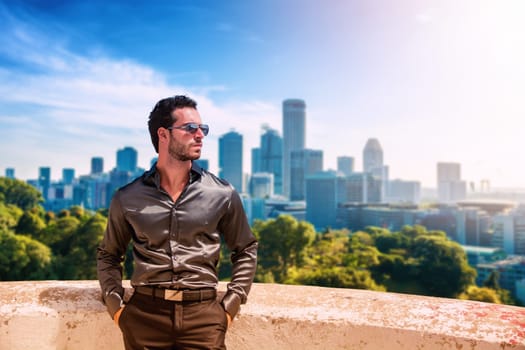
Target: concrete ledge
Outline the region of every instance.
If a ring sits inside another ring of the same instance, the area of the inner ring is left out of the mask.
[[[268,284],[254,284],[248,304],[243,306],[227,335],[228,349],[266,349],[270,350],[291,349],[426,349],[482,350],[497,349],[525,349],[525,308],[458,300],[357,290]],[[40,282],[0,282],[0,348],[13,350],[30,349],[77,349],[110,350],[123,348],[119,329],[113,324],[99,298],[100,293],[97,281],[44,281]],[[225,284],[221,283],[220,289],[225,290]]]

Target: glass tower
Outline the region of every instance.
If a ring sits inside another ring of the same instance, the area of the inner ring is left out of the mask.
[[[283,101],[283,185],[283,194],[288,197],[290,196],[291,180],[291,152],[295,150],[301,150],[305,148],[306,126],[306,105],[304,101],[299,99],[288,99]]]
[[[243,176],[242,172],[243,166],[243,139],[242,135],[234,131],[230,131],[219,138],[219,176],[231,183],[234,188],[239,192],[243,192]]]

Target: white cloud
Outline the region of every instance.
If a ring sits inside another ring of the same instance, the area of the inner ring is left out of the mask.
[[[15,30],[9,41],[4,37],[4,51],[36,72],[0,70],[0,101],[12,108],[0,108],[0,127],[1,167],[15,166],[19,178],[35,178],[38,166],[52,166],[54,179],[59,177],[61,168],[74,166],[80,175],[88,172],[89,161],[92,156],[105,156],[107,170],[114,165],[116,149],[129,145],[138,149],[140,165],[147,167],[154,154],[146,128],[148,115],[155,102],[162,98],[175,94],[188,94],[198,102],[200,111],[206,121],[211,124],[212,132],[203,155],[210,160],[213,169],[217,163],[217,137],[235,127],[245,135],[245,155],[248,163],[250,148],[257,145],[259,137],[259,125],[272,120],[277,121],[278,115],[271,104],[256,101],[239,103],[234,101],[219,106],[206,94],[227,89],[223,86],[200,87],[196,89],[168,84],[163,74],[151,68],[129,60],[115,60],[108,57],[87,57],[70,52],[66,48],[51,44],[51,40],[33,33],[25,26]],[[38,114],[26,114],[16,110],[25,105],[37,106]]]

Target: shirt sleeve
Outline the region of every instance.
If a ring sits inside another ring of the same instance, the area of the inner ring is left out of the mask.
[[[123,304],[124,289],[122,285],[122,264],[127,246],[131,238],[131,232],[132,228],[126,220],[121,206],[119,192],[117,192],[114,196],[111,202],[108,217],[108,221],[103,240],[97,250],[97,273],[102,292],[102,298],[107,307],[108,311],[112,318]]]
[[[241,304],[246,303],[248,294],[254,279],[257,265],[257,252],[258,244],[256,238],[252,232],[247,220],[240,196],[236,191],[232,189],[232,193],[226,214],[222,218],[219,225],[219,228],[223,235],[226,243],[231,252],[232,272],[231,281],[227,286],[227,291],[222,301],[225,310],[233,317],[238,313]]]

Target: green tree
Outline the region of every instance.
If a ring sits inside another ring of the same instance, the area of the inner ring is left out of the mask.
[[[6,281],[15,280],[31,280],[44,279],[49,278],[51,258],[51,252],[49,248],[43,244],[27,236],[19,235],[9,231],[0,229],[0,280]]]
[[[108,219],[97,213],[89,218],[86,222],[80,225],[76,228],[71,236],[65,236],[64,241],[60,243],[61,249],[57,254],[55,265],[57,273],[61,279],[96,279],[96,256],[97,248],[102,239],[106,225]],[[76,218],[76,215],[67,218]],[[74,223],[69,224],[74,226]]]
[[[362,289],[384,291],[384,287],[377,284],[371,276],[369,270],[357,270],[352,268],[338,267],[322,267],[318,269],[310,270],[306,268],[296,271],[292,273],[292,279],[295,284],[310,285],[339,288],[347,288]]]
[[[301,266],[304,260],[305,254],[305,247],[312,243],[315,237],[315,229],[311,224],[303,221],[298,221],[290,215],[281,215],[276,219],[272,219],[265,221],[256,221],[253,230],[259,240],[259,249],[258,258],[260,270],[259,273],[265,274],[269,272],[273,273],[276,283],[285,280],[288,269],[293,266]]]
[[[33,210],[25,211],[19,220],[16,226],[15,231],[20,234],[26,234],[36,239],[40,239],[40,233],[46,226],[45,221],[41,218],[39,214]]]
[[[0,201],[0,229],[6,229],[4,230],[10,229],[15,227],[23,213],[22,209],[12,204],[7,204],[7,205]]]
[[[479,287],[472,285],[467,288],[465,292],[464,292],[459,295],[459,299],[467,300],[471,300],[484,302],[500,304],[502,303],[496,291],[493,289],[485,287]]]
[[[4,177],[0,177],[0,202],[4,202],[6,204],[13,204],[25,211],[37,206],[44,201],[40,192],[32,186],[25,183],[25,182],[18,180]]]
[[[457,243],[449,240],[439,235],[420,235],[414,239],[413,248],[413,257],[419,260],[419,280],[427,291],[429,295],[447,297],[456,297],[464,291],[469,285],[473,285],[476,274],[475,270],[469,266],[463,248]]]

